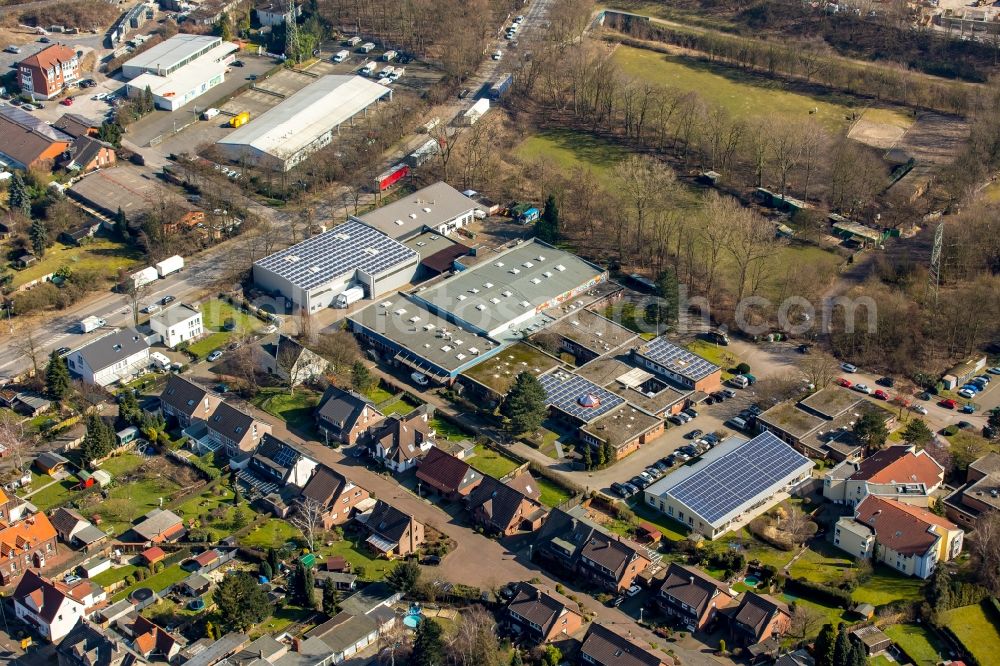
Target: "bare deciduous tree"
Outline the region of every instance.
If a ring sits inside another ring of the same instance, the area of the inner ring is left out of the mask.
[[[798,640],[803,640],[815,634],[820,628],[824,622],[825,618],[820,612],[807,605],[800,603],[795,603],[792,609],[791,620],[789,626],[789,635]]]
[[[758,273],[754,281],[759,284],[761,278],[758,272],[764,268],[766,260],[772,255],[776,244],[774,229],[770,223],[751,210],[740,209],[739,214],[732,217],[731,233],[726,237],[726,248],[736,265],[737,281],[736,302],[740,302],[746,294],[748,280]]]
[[[316,541],[323,529],[323,518],[325,511],[325,507],[321,502],[309,497],[298,500],[295,504],[293,513],[290,519],[291,523],[300,529],[305,539],[310,551],[315,551]]]

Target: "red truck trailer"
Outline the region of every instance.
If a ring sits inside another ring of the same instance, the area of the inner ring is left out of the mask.
[[[381,174],[376,178],[374,183],[376,191],[380,192],[384,191],[409,174],[410,168],[408,165],[401,163],[394,166]]]

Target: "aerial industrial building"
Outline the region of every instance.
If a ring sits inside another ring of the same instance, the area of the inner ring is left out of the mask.
[[[247,161],[277,171],[288,171],[311,154],[329,144],[343,123],[352,121],[358,114],[367,113],[368,108],[386,96],[391,98],[392,90],[360,76],[333,75],[322,77],[293,94],[279,104],[216,143],[224,156],[234,161]]]
[[[255,262],[253,266],[253,278],[259,288],[290,300],[295,307],[311,312],[330,306],[337,296],[354,284],[362,286],[368,299],[398,289],[412,280],[419,262],[419,255],[414,251],[373,228],[356,221],[349,221],[330,230]]]
[[[176,110],[223,82],[226,70],[239,47],[218,37],[186,34],[178,34],[156,45],[126,62],[122,68],[123,75],[128,79],[127,88],[129,97],[141,96],[147,87],[151,90],[156,108],[172,111]]]
[[[473,200],[446,183],[438,182],[356,218],[396,239],[405,240],[417,235],[426,230],[445,235],[472,223],[475,218],[475,210],[482,207]]]

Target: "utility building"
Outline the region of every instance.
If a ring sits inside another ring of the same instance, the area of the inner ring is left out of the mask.
[[[220,37],[185,34],[179,34],[160,43],[126,62],[122,68],[123,75],[128,79],[127,88],[129,97],[140,97],[148,86],[153,96],[155,107],[169,111],[175,111],[222,82],[228,65],[234,58],[238,45],[222,41]]]

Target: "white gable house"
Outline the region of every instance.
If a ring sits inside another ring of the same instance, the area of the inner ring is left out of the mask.
[[[127,380],[144,371],[150,366],[150,350],[144,336],[133,328],[129,327],[112,332],[70,353],[66,360],[70,371],[87,383],[102,386],[107,386],[122,380]]]

